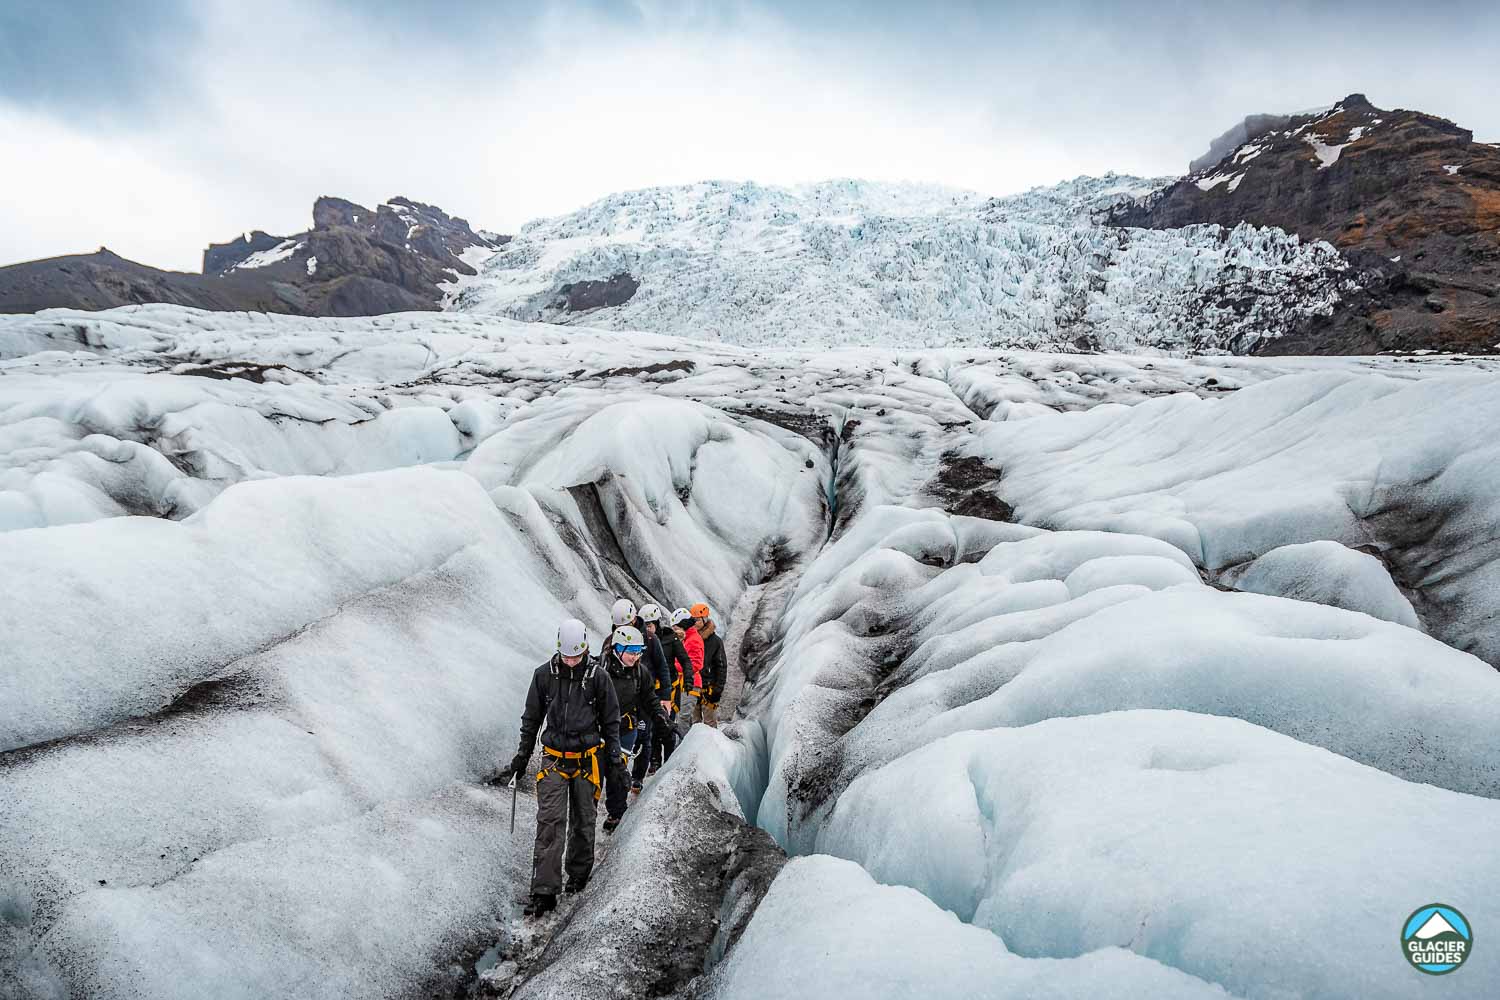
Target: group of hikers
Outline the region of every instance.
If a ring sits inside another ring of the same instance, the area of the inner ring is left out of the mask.
[[[636,605],[623,597],[614,603],[607,637],[597,656],[590,654],[588,630],[582,621],[570,618],[559,625],[555,654],[534,671],[521,721],[519,751],[496,781],[508,785],[525,775],[540,733],[543,755],[541,769],[536,773],[537,825],[528,917],[554,910],[562,884],[566,841],[567,893],[583,891],[593,870],[596,807],[602,793],[606,806],[605,833],[612,834],[645,782],[676,749],[683,694],[694,698],[691,719],[717,728],[717,710],[727,679],[727,657],[708,604],[701,602],[667,613],[657,604]]]

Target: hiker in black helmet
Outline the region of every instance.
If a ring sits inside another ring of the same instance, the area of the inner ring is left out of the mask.
[[[606,807],[608,815],[604,823],[605,833],[612,833],[619,823],[627,806],[630,786],[631,751],[649,751],[649,745],[637,746],[637,740],[650,732],[640,724],[647,719],[660,726],[666,726],[666,715],[655,695],[655,685],[643,661],[645,642],[640,630],[628,625],[616,629],[612,637],[612,644],[603,655],[603,665],[614,687],[620,714],[619,740],[621,752],[609,761],[610,766],[606,772]]]
[[[577,619],[568,619],[559,627],[555,655],[534,672],[521,722],[519,751],[497,780],[503,785],[525,773],[544,719],[547,727],[541,734],[543,765],[537,776],[537,826],[528,916],[553,910],[562,884],[564,836],[566,830],[567,892],[579,892],[586,886],[593,867],[596,809],[602,786],[602,769],[620,757],[620,714],[614,684],[589,653],[585,626]]]

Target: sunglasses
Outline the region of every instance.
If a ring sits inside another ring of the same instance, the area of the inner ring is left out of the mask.
[[[617,644],[614,648],[617,654],[640,654],[644,652],[644,646],[638,645],[632,645],[626,646]]]

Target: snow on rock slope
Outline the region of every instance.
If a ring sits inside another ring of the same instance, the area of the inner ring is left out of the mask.
[[[1438,892],[1480,924],[1494,919],[1495,862],[1482,851],[1456,852],[1438,880],[1427,865],[1372,865],[1399,840],[1482,843],[1495,818],[1500,676],[1452,637],[1487,635],[1495,613],[1485,554],[1500,530],[1479,422],[1495,392],[1496,364],[1452,359],[1185,359],[944,349],[758,350],[455,313],[316,320],[150,308],[0,317],[0,611],[5,738],[0,777],[0,994],[27,996],[578,996],[614,961],[630,994],[743,995],[816,983],[879,994],[886,982],[944,995],[968,969],[1029,995],[1287,996],[1347,979],[1369,996],[1399,995],[1411,970],[1370,971],[1405,913]],[[509,797],[480,783],[511,752],[523,686],[565,614],[601,624],[616,593],[678,605],[703,596],[722,613],[768,577],[739,657],[750,683],[729,733],[696,732],[619,832],[589,894],[537,937],[519,924],[534,806],[521,794],[515,838],[505,835]],[[1272,894],[1353,900],[1341,925],[1352,939],[1312,972],[1267,943]],[[1350,535],[1363,485],[1414,499],[1369,536]],[[668,960],[649,919],[667,910],[692,941]],[[1495,993],[1500,975],[1481,953],[1453,980]],[[1371,616],[1408,592],[1427,632]],[[788,866],[748,819],[795,853],[837,852]],[[890,947],[889,928],[904,928],[933,949]],[[766,957],[833,954],[807,969]]]
[[[1009,198],[987,200],[961,192],[844,181],[790,188],[718,181],[613,194],[568,215],[531,222],[453,299],[452,308],[522,319],[641,330],[748,345],[827,344],[1071,348],[1244,349],[1257,340],[1298,330],[1353,290],[1342,258],[1326,243],[1303,243],[1279,230],[1196,226],[1170,231],[1109,228],[1093,221],[1094,216],[1157,183],[1114,175],[1073,181]]]

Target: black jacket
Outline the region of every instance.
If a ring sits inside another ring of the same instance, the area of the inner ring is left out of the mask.
[[[646,658],[644,654],[634,667],[627,667],[610,648],[605,654],[603,660],[604,667],[612,682],[621,716],[630,716],[637,726],[646,718],[666,724],[666,718],[656,694],[654,681],[646,665]]]
[[[616,689],[597,658],[587,656],[577,667],[569,668],[555,655],[534,672],[521,722],[519,756],[529,758],[534,750],[539,730],[545,719],[546,727],[540,734],[543,745],[562,752],[581,752],[595,746],[603,746],[608,760],[620,755],[619,729],[620,712]]]
[[[727,679],[727,656],[722,638],[718,635],[716,627],[706,630],[699,629],[704,645],[704,665],[703,669],[704,699],[713,704],[720,702]]]
[[[658,633],[668,667],[671,683],[675,684],[678,680],[692,677],[692,663],[683,644],[672,627],[668,625]]]
[[[648,633],[645,623],[637,616],[635,627],[644,635],[646,648],[642,660],[647,666],[648,672],[653,679],[657,698],[663,700],[669,699],[672,679],[667,659],[659,636]]]

